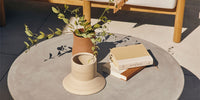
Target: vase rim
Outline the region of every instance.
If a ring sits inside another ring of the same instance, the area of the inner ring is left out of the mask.
[[[77,53],[73,55],[71,59],[75,64],[80,66],[83,65],[90,65],[94,64],[97,60],[95,56],[91,53],[85,52],[79,52],[81,53]],[[93,62],[88,64],[81,64],[77,63],[73,60],[76,56],[80,56],[78,55],[90,55],[92,58]]]

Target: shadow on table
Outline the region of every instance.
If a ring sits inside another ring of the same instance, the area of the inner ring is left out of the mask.
[[[109,56],[110,50],[110,49],[114,48],[118,45],[116,44],[119,44],[123,42],[127,42],[127,39],[128,41],[130,36],[127,36],[123,38],[112,42],[107,42],[106,41],[109,37],[106,38],[105,41],[105,42],[102,42],[96,45],[101,49],[99,49],[97,59],[98,57],[97,61],[98,60],[97,62],[99,62],[104,59],[108,54]],[[102,63],[98,63],[97,71],[106,78],[110,73],[110,65],[107,61],[106,63],[104,62]]]
[[[98,57],[98,62],[105,58],[109,53],[111,51],[109,50],[115,47],[119,44],[123,42],[126,43],[129,39],[130,41],[130,37],[132,36],[127,36],[125,37],[124,37],[118,40],[116,40],[112,42],[106,42],[106,41],[109,37],[105,39],[105,42],[102,42],[96,45],[101,49],[99,49],[97,59]],[[135,44],[138,42],[134,43]],[[126,46],[125,44],[124,46]]]
[[[153,59],[153,66],[154,66],[158,68],[158,63],[159,65],[158,61],[154,55],[151,51],[152,50],[148,50],[149,53]],[[152,65],[148,65],[150,66],[145,66],[148,67],[152,67]]]
[[[64,45],[60,45],[62,46],[58,46],[57,49],[57,54],[55,54],[49,53],[49,57],[45,59],[44,58],[44,62],[49,60],[52,59],[56,59],[54,58],[62,56],[67,53],[71,53],[72,51],[72,47]]]
[[[184,74],[185,82],[183,91],[179,99],[180,100],[200,100],[200,81],[193,73],[181,66],[182,69]]]

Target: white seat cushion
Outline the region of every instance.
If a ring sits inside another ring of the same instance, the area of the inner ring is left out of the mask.
[[[148,7],[163,8],[168,9],[172,9],[176,7],[176,4],[177,0],[129,0],[125,3],[129,5],[143,6]],[[109,0],[91,0],[89,1],[104,2],[109,2]]]

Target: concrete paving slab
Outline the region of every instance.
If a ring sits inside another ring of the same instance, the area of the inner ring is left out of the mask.
[[[7,72],[5,76],[0,82],[0,99],[3,100],[13,100],[8,89],[7,82]]]
[[[6,53],[0,52],[0,83],[1,81],[5,75],[8,71],[12,63],[18,55],[4,54]]]
[[[199,38],[197,37],[200,37],[200,26],[191,33],[193,34],[191,34],[184,39],[175,49],[174,47],[174,57],[178,60],[181,65],[188,69],[200,78],[200,68],[199,64],[200,54],[200,49]]]
[[[38,32],[38,30],[46,20],[46,19],[48,16],[47,8],[48,9],[50,9],[49,5],[48,5],[45,3],[37,2],[33,2],[11,1],[7,1],[5,5],[6,5],[6,12],[7,24],[5,27],[1,27],[1,42],[0,40],[1,47],[0,51],[3,52],[5,52],[13,54],[18,54],[25,49],[24,41],[28,39],[27,38],[24,31],[24,24],[27,24],[30,28],[32,32]]]

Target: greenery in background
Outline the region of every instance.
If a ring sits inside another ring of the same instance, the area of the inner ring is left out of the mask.
[[[97,55],[98,52],[97,51],[99,48],[96,44],[103,41],[104,38],[109,35],[114,35],[106,32],[107,28],[108,27],[104,24],[111,22],[110,21],[105,15],[107,13],[109,13],[109,8],[106,8],[101,15],[98,20],[98,22],[93,25],[91,25],[91,23],[86,20],[85,19],[84,14],[83,16],[80,12],[79,14],[80,8],[76,8],[72,10],[69,9],[69,6],[65,5],[64,6],[64,10],[62,11],[57,7],[52,7],[52,11],[56,14],[57,14],[58,19],[62,20],[63,22],[67,24],[70,29],[70,31],[74,33],[77,36],[85,38],[90,38],[90,39],[94,45],[92,48],[91,48],[94,53],[94,55]],[[40,40],[45,39],[49,39],[56,35],[61,35],[62,33],[61,29],[58,28],[57,27],[55,32],[51,29],[49,27],[49,29],[51,32],[51,34],[45,34],[44,32],[40,31],[40,34],[35,34],[31,32],[27,25],[25,25],[25,32],[28,37],[29,43],[28,42],[24,42],[26,45],[28,50],[31,46],[32,46],[38,43],[39,41]],[[69,12],[75,17],[75,21],[72,23],[71,24],[69,18],[67,18],[65,14],[67,14],[65,13]],[[95,29],[96,30],[102,31],[98,34],[95,33]],[[83,30],[83,31],[80,30],[80,26]]]

